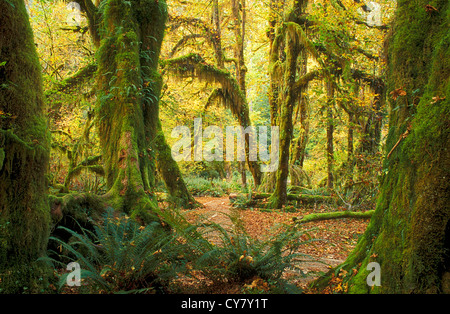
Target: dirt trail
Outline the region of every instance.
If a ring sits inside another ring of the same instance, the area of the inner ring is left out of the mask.
[[[196,200],[201,203],[204,207],[187,212],[188,218],[196,221],[200,220],[213,222],[219,224],[227,230],[232,230],[233,226],[230,216],[236,215],[244,225],[251,236],[261,237],[267,234],[269,227],[281,219],[288,221],[295,215],[299,213],[283,213],[277,212],[269,213],[256,210],[243,210],[237,209],[232,206],[228,197],[197,197]],[[302,265],[302,270],[307,276],[296,280],[298,285],[303,286],[316,278],[320,272],[327,272],[329,268],[340,264],[345,260],[338,256],[330,255],[327,250],[323,250],[323,254],[315,252],[301,252],[312,256],[311,261],[305,261]],[[212,233],[208,236],[213,243],[220,243],[220,236],[216,233]],[[293,277],[298,277],[298,272],[287,270],[284,275],[286,278]]]

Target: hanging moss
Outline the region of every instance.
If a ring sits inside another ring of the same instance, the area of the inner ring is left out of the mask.
[[[239,87],[237,80],[227,71],[206,63],[206,61],[198,54],[193,53],[181,57],[162,61],[162,65],[169,70],[181,77],[188,75],[193,76],[201,80],[212,83],[219,83],[222,87],[222,91],[228,101],[225,104],[227,108],[231,110],[233,114],[238,120],[242,126],[246,127],[250,125],[250,121],[246,99]]]
[[[220,95],[224,106],[229,109],[243,127],[246,128],[251,125],[249,110],[246,98],[239,85],[238,81],[227,71],[206,63],[204,59],[198,54],[193,53],[185,56],[168,60],[163,60],[161,63],[163,67],[174,73],[179,77],[183,77],[187,75],[195,77],[203,81],[220,84]],[[256,186],[260,185],[262,175],[259,166],[257,162],[249,160],[248,153],[249,140],[246,136],[246,151],[247,163],[254,180]],[[218,92],[216,92],[216,95],[211,95],[217,99]]]

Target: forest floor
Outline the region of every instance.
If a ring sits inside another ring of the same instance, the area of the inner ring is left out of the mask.
[[[343,262],[355,246],[359,237],[365,232],[369,219],[346,219],[328,220],[305,223],[304,227],[315,241],[302,246],[303,253],[311,257],[311,261],[302,263],[302,272],[307,276],[301,277],[287,271],[284,275],[285,279],[296,278],[291,281],[300,288],[307,292],[307,285],[321,274],[327,272],[330,268],[338,265]],[[229,216],[236,217],[250,237],[260,239],[270,235],[274,227],[278,224],[292,224],[292,217],[301,217],[311,213],[325,212],[336,210],[323,205],[306,208],[296,208],[296,212],[287,212],[279,210],[268,211],[257,208],[250,208],[242,209],[233,207],[228,196],[224,197],[199,197],[195,199],[204,206],[197,209],[184,212],[189,221],[208,220],[219,224],[225,228],[232,228],[233,224]],[[219,289],[215,288],[214,293],[239,293],[242,288],[235,285],[225,286]],[[196,293],[197,284],[192,281],[189,293]]]

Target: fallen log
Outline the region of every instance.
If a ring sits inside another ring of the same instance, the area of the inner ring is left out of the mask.
[[[287,194],[287,199],[290,201],[294,201],[301,202],[305,204],[311,204],[325,202],[329,202],[334,200],[334,198],[330,196],[317,195],[301,194]],[[252,199],[256,200],[265,199],[269,198],[272,194],[268,193],[259,193],[252,195]]]
[[[318,213],[310,214],[303,217],[304,218],[293,217],[293,221],[298,224],[310,222],[315,221],[319,221],[332,219],[351,218],[355,218],[364,219],[371,218],[375,210],[370,210],[363,212],[341,211],[332,212]]]

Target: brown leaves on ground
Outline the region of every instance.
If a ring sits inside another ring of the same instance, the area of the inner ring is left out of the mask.
[[[317,221],[303,224],[305,229],[314,241],[303,246],[303,253],[313,257],[311,263],[307,263],[302,271],[313,275],[295,284],[306,289],[307,283],[317,278],[319,272],[326,272],[330,267],[334,267],[343,262],[355,246],[360,236],[364,233],[369,220],[344,218],[344,219]],[[297,208],[297,212],[286,212],[279,210],[263,210],[256,208],[250,209],[238,209],[231,206],[228,197],[200,197],[195,199],[204,205],[201,209],[185,211],[186,217],[192,222],[202,219],[209,219],[226,227],[232,226],[229,215],[238,215],[239,219],[248,235],[257,239],[263,239],[272,235],[276,232],[276,227],[283,224],[292,224],[292,218],[314,213],[336,210],[344,210],[340,208],[335,209],[322,205],[311,208]],[[342,285],[342,280],[338,275],[333,286],[335,290],[343,292],[348,288]],[[252,282],[245,287],[250,289],[261,285],[257,282]],[[286,273],[287,277],[293,274]]]

